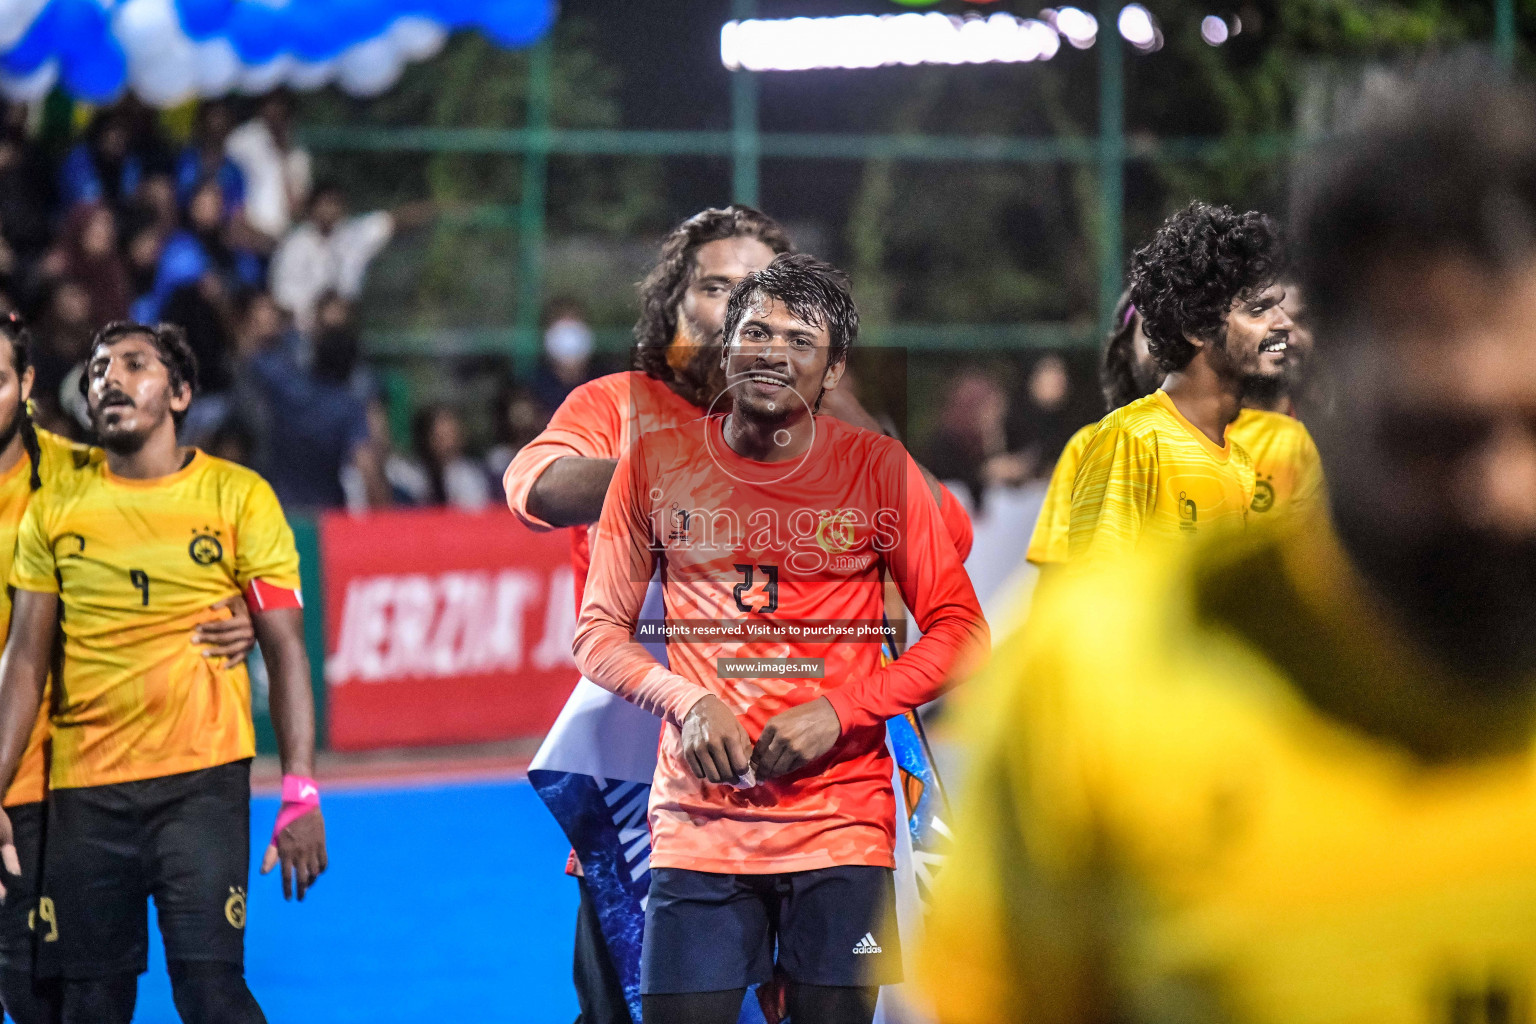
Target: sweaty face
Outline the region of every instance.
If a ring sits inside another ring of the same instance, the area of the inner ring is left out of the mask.
[[[823,389],[833,389],[838,385],[845,363],[829,364],[829,335],[825,324],[810,324],[793,315],[778,299],[762,298],[749,309],[724,350],[724,367],[730,384],[734,411],[749,420],[769,424],[796,422],[812,414]]]
[[[1213,349],[1213,360],[1227,372],[1244,381],[1275,380],[1283,375],[1289,358],[1290,333],[1294,324],[1282,305],[1285,293],[1280,285],[1272,284],[1256,294],[1234,300],[1227,319],[1226,332],[1221,345]]]
[[[142,335],[129,335],[109,345],[100,345],[93,349],[87,367],[87,406],[95,429],[103,446],[110,451],[125,453],[137,451],[153,433],[171,422],[173,412],[182,412],[190,405],[191,393],[186,384],[176,391],[171,388],[169,371],[153,344]]]
[[[1350,552],[1381,594],[1450,665],[1481,679],[1504,680],[1536,668],[1536,329],[1536,263],[1498,277],[1459,259],[1438,258],[1381,269],[1365,292],[1359,337],[1344,337],[1318,354],[1321,369],[1346,397],[1317,427],[1335,520]]]
[[[774,257],[773,251],[758,239],[738,236],[706,243],[695,252],[693,270],[678,307],[678,332],[667,352],[667,362],[680,376],[697,386],[714,384],[705,391],[717,394],[724,382],[719,379],[719,353],[728,298],[733,286],[749,274],[765,269]]]

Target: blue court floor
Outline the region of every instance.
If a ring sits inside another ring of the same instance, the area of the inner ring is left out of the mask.
[[[247,937],[247,978],[271,1024],[477,1024],[495,1022],[569,1024],[577,1014],[569,973],[576,900],[575,884],[562,874],[567,845],[527,782],[504,781],[347,792],[328,791],[324,798],[330,856],[330,869],[302,903],[284,903],[277,874],[255,875],[277,809],[276,799],[253,799],[253,849]],[[154,944],[149,973],[141,978],[136,1023],[177,1024],[157,934],[151,925]]]

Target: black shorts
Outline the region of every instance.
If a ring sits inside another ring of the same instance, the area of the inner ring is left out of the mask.
[[[791,981],[822,986],[867,986],[893,984],[901,980],[901,954],[894,921],[894,883],[892,870],[870,866],[844,866],[808,871],[767,875],[719,874],[667,868],[653,868],[646,908],[641,970],[641,992],[648,995],[725,991],[770,981],[777,947],[777,963]]]
[[[42,977],[91,978],[147,970],[149,897],[154,899],[167,959],[242,963],[249,860],[249,759],[211,768],[157,778],[100,786],[53,790],[48,799],[48,828],[42,900],[52,905],[56,928],[38,936],[37,974]]]
[[[16,849],[22,873],[20,877],[13,876],[0,865],[0,876],[6,891],[5,899],[0,902],[0,968],[31,971],[34,961],[34,932],[40,879],[43,868],[44,805],[41,801],[4,808],[11,821]],[[45,920],[42,924],[45,935],[50,927]]]

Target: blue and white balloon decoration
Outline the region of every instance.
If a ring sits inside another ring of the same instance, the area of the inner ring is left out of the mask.
[[[39,101],[57,84],[82,100],[107,103],[129,88],[150,105],[170,106],[189,99],[238,92],[257,94],[279,86],[309,90],[333,83],[355,96],[376,96],[394,84],[407,64],[429,58],[441,49],[450,30],[476,27],[500,45],[517,48],[532,44],[547,32],[555,19],[555,0],[0,0],[0,94],[19,101]]]

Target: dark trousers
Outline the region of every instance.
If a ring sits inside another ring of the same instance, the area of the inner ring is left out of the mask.
[[[598,915],[585,879],[577,876],[580,899],[576,928],[573,976],[580,1012],[575,1024],[633,1024],[619,977],[602,934]]]

